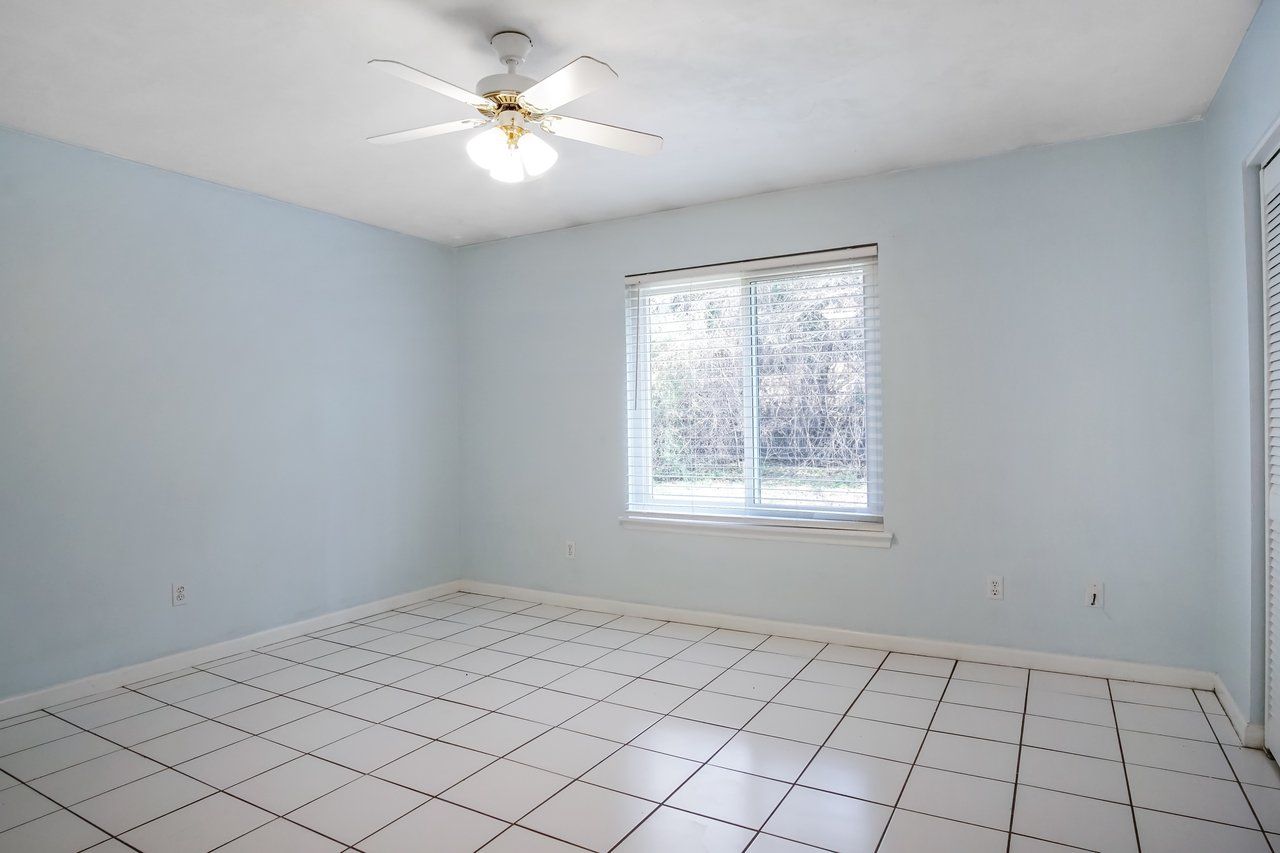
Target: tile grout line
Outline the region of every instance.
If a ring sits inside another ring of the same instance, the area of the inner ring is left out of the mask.
[[[1020,720],[1018,749],[1013,782],[1013,794],[1011,799],[1009,832],[1006,841],[1006,853],[1012,853],[1012,847],[1014,816],[1016,812],[1022,754],[1024,746],[1027,712],[1030,695],[1030,676],[1031,670],[1027,669],[1027,682],[1023,689],[1023,708]]]
[[[1206,722],[1213,733],[1219,750],[1228,766],[1244,800],[1255,820],[1269,849],[1275,851],[1275,846],[1262,823],[1257,811],[1244,786],[1235,767],[1230,758],[1216,730],[1212,728],[1212,723],[1208,719],[1208,714],[1200,697],[1193,692],[1194,697]]]
[[[922,740],[911,763],[911,768],[896,798],[889,818],[876,845],[877,851],[887,836],[889,826],[898,810],[907,786],[918,765],[920,755],[923,751],[924,744],[928,737],[928,733],[933,731],[933,725],[940,709],[947,690],[949,688],[959,661],[952,661],[952,666],[948,674],[946,682],[932,713],[925,735]]]
[[[1116,740],[1120,755],[1120,761],[1125,780],[1126,792],[1129,802],[1130,817],[1133,828],[1135,843],[1138,853],[1142,851],[1142,842],[1136,818],[1136,806],[1129,777],[1128,763],[1125,761],[1123,741],[1116,711],[1111,679],[1105,679],[1108,697],[1108,707],[1116,727]]]

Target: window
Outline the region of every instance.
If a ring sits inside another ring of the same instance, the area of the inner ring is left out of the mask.
[[[882,524],[882,460],[879,421],[879,369],[875,246],[632,276],[627,278],[628,500],[626,519],[785,527],[876,529]]]

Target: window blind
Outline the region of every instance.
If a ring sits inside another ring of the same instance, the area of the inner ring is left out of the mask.
[[[1267,748],[1280,755],[1280,710],[1277,706],[1280,683],[1280,663],[1277,659],[1280,628],[1280,597],[1276,588],[1280,582],[1280,158],[1275,158],[1262,170],[1261,183],[1262,220],[1261,231],[1265,337],[1265,422],[1267,492],[1266,497],[1266,587],[1267,601],[1265,666],[1266,674],[1264,734]]]
[[[875,246],[843,250],[633,276],[627,279],[628,511],[630,515],[717,519],[740,516],[759,523],[825,527],[881,523],[883,487],[880,424],[878,311]]]

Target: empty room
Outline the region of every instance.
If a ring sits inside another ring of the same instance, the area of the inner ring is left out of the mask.
[[[1280,430],[1280,0],[745,0],[515,3],[510,0],[0,0],[0,853],[208,853],[1280,853]]]

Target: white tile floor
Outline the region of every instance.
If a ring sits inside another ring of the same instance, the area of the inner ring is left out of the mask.
[[[549,853],[582,849],[628,853],[857,851],[983,853],[1051,853],[1055,851],[1280,851],[1280,770],[1261,751],[1242,749],[1212,693],[883,652],[458,593],[0,723],[0,853],[59,851],[301,851]]]

